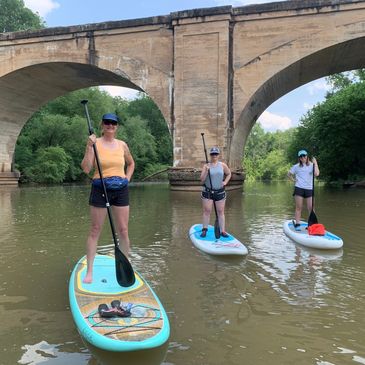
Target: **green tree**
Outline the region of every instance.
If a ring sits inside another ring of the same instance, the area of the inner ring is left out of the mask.
[[[328,181],[333,181],[341,179],[347,179],[355,175],[362,176],[365,174],[365,146],[364,142],[365,136],[365,81],[352,84],[333,94],[322,103],[314,107],[301,121],[290,148],[292,151],[304,148],[316,155],[318,159],[321,172],[321,177]]]
[[[73,92],[53,100],[33,115],[24,127],[18,139],[15,151],[15,167],[21,171],[22,181],[49,182],[57,182],[62,175],[62,181],[78,181],[84,179],[85,175],[80,168],[80,163],[83,157],[88,133],[83,107],[79,101],[89,99],[88,107],[91,120],[96,134],[100,136],[100,128],[101,118],[104,113],[111,112],[117,113],[121,120],[118,131],[118,137],[126,141],[136,162],[135,178],[139,179],[170,166],[172,162],[172,144],[166,124],[159,110],[150,98],[140,95],[141,100],[127,101],[121,98],[113,98],[107,93],[96,88],[90,88]],[[63,169],[67,163],[65,173],[55,175],[52,168],[56,160],[61,162]],[[48,150],[52,147],[60,147],[65,154],[66,158],[58,152],[58,160]],[[50,175],[46,177],[44,168],[50,164]],[[40,166],[35,166],[41,162]]]
[[[138,179],[145,177],[144,171],[148,166],[149,172],[151,169],[151,164],[157,163],[157,148],[155,139],[149,132],[147,128],[147,122],[140,117],[137,116],[128,118],[118,132],[118,137],[126,141],[130,149],[136,164],[135,178]]]
[[[273,133],[265,132],[259,123],[256,123],[252,129],[246,144],[244,153],[243,166],[246,173],[246,179],[250,181],[255,180],[280,180],[285,179],[290,166],[290,165],[287,159],[286,150],[290,140],[293,135],[293,128],[286,131],[277,131]]]
[[[130,102],[125,110],[128,116],[138,116],[147,122],[146,126],[158,145],[157,154],[157,159],[158,163],[171,166],[173,157],[172,152],[173,149],[172,144],[172,140],[165,120],[161,112],[151,98],[150,98],[144,94],[140,94],[140,97]]]
[[[349,86],[354,83],[365,81],[365,69],[360,69],[352,71],[346,72],[331,75],[326,78],[326,82],[330,84],[332,88],[330,92],[328,93],[327,97],[328,97],[341,90],[348,87]]]
[[[69,160],[71,159],[63,149],[62,147],[46,147],[48,148],[38,150],[35,156],[35,164],[28,168],[27,174],[31,179],[33,181],[40,183],[60,183],[64,181],[66,173],[69,168]]]
[[[263,160],[260,161],[260,171],[261,175],[259,179],[272,181],[275,180],[284,180],[287,178],[287,174],[290,168],[290,163],[287,162],[284,150],[280,149],[274,149],[268,153]]]
[[[29,30],[40,29],[45,27],[45,23],[38,14],[34,13],[29,9],[25,7],[23,0],[0,0],[0,32],[10,32],[24,30]]]

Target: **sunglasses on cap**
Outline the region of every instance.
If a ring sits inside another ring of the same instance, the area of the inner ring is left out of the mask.
[[[106,125],[116,125],[119,123],[113,120],[103,120],[103,124]]]
[[[308,156],[305,154],[301,154],[299,157],[299,158],[306,157]]]

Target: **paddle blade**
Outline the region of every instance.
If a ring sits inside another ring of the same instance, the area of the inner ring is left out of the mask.
[[[220,238],[220,230],[218,218],[216,218],[214,226],[214,230],[215,238],[218,239]]]
[[[308,221],[308,227],[314,224],[317,224],[318,222],[318,220],[316,215],[313,210],[312,210],[309,216]]]
[[[135,282],[135,276],[134,271],[131,264],[127,258],[122,252],[118,246],[115,246],[115,260],[116,274],[116,278],[120,286],[127,287],[132,286]]]

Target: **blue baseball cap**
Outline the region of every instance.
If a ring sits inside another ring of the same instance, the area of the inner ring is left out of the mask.
[[[305,150],[302,150],[298,151],[298,157],[300,157],[302,155],[308,155],[307,151]]]
[[[119,118],[115,114],[111,113],[107,113],[103,115],[102,118],[103,122],[105,120],[109,120],[114,121],[118,123],[119,122]]]
[[[215,154],[220,154],[220,151],[218,147],[212,147],[210,150],[210,155]]]

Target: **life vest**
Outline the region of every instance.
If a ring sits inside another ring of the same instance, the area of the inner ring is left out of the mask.
[[[318,224],[313,224],[308,227],[308,234],[311,235],[324,236],[325,234],[325,228],[323,224],[322,224],[316,223]]]

